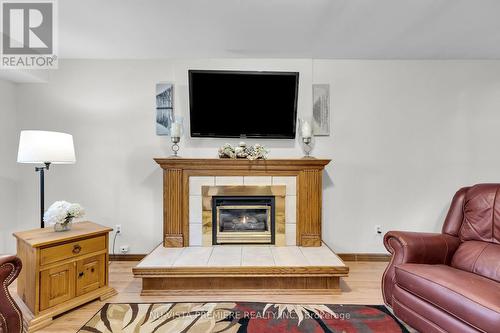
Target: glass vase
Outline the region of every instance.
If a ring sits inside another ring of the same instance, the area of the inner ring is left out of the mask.
[[[67,219],[65,222],[59,223],[54,224],[54,231],[59,232],[67,231],[71,230],[73,222],[73,221],[72,217],[71,219]]]

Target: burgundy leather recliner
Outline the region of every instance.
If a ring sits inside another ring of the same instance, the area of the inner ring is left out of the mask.
[[[23,326],[22,313],[12,298],[7,287],[16,279],[20,272],[22,267],[21,261],[18,257],[10,255],[0,256],[0,281],[1,285],[0,296],[0,333],[19,333],[23,331]]]
[[[395,315],[414,328],[424,333],[441,332],[481,332],[496,333],[500,332],[500,184],[481,184],[462,188],[455,195],[440,234],[434,233],[404,232],[390,231],[384,236],[384,245],[392,255],[391,261],[384,274],[382,281],[382,289],[385,303],[393,308]]]

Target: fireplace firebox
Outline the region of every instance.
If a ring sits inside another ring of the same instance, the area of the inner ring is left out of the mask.
[[[213,244],[275,244],[275,200],[274,196],[212,196],[212,218]]]

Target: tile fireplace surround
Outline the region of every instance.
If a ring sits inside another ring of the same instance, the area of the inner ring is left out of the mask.
[[[285,238],[279,245],[316,246],[321,246],[322,173],[325,165],[331,160],[309,158],[297,159],[242,160],[224,159],[195,159],[173,158],[159,158],[154,160],[164,169],[163,181],[164,185],[164,239],[163,246],[168,247],[175,247],[209,245],[203,232],[203,222],[208,220],[207,211],[203,212],[202,205],[203,198],[202,191],[202,186],[285,186]]]

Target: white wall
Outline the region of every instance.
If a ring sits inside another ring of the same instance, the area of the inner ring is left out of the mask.
[[[11,246],[5,246],[6,243],[11,242],[12,237],[9,231],[16,226],[17,218],[17,165],[16,161],[17,157],[17,146],[18,140],[15,91],[15,85],[4,80],[0,80],[0,177],[0,253],[15,253],[15,247]]]
[[[324,228],[326,239],[338,252],[375,252],[384,250],[380,237],[374,236],[374,225],[381,224],[385,230],[392,229],[423,231],[439,231],[454,193],[459,187],[480,182],[500,182],[500,156],[497,152],[500,139],[500,61],[341,61],[315,60],[314,81],[331,84],[333,119],[333,137],[318,138],[315,155],[332,157],[333,163],[328,166],[324,198],[326,208]]]
[[[333,159],[324,176],[324,237],[326,242],[339,252],[384,252],[380,237],[374,235],[374,224],[381,224],[385,230],[396,229],[438,231],[451,198],[457,187],[481,181],[500,181],[497,176],[500,159],[495,153],[500,135],[497,129],[500,119],[500,61],[356,61],[285,59],[223,59],[217,60],[66,60],[60,62],[60,69],[52,72],[48,84],[20,84],[18,90],[19,127],[65,131],[74,135],[77,154],[77,164],[52,167],[47,178],[47,203],[60,199],[79,202],[87,208],[89,218],[99,223],[108,225],[123,224],[123,234],[116,245],[130,244],[132,253],[143,253],[152,249],[162,238],[162,183],[161,171],[151,158],[170,154],[168,138],[155,136],[154,93],[155,83],[162,81],[175,82],[175,112],[188,120],[187,69],[291,70],[300,72],[299,115],[311,114],[311,82],[331,84],[332,136],[317,138],[314,155]],[[31,166],[19,166],[20,178],[19,223],[15,229],[36,227],[38,220],[38,182]],[[181,156],[213,157],[217,149],[227,139],[192,139],[186,136],[181,143]],[[301,151],[298,141],[260,140],[271,149],[271,157],[301,157]]]

